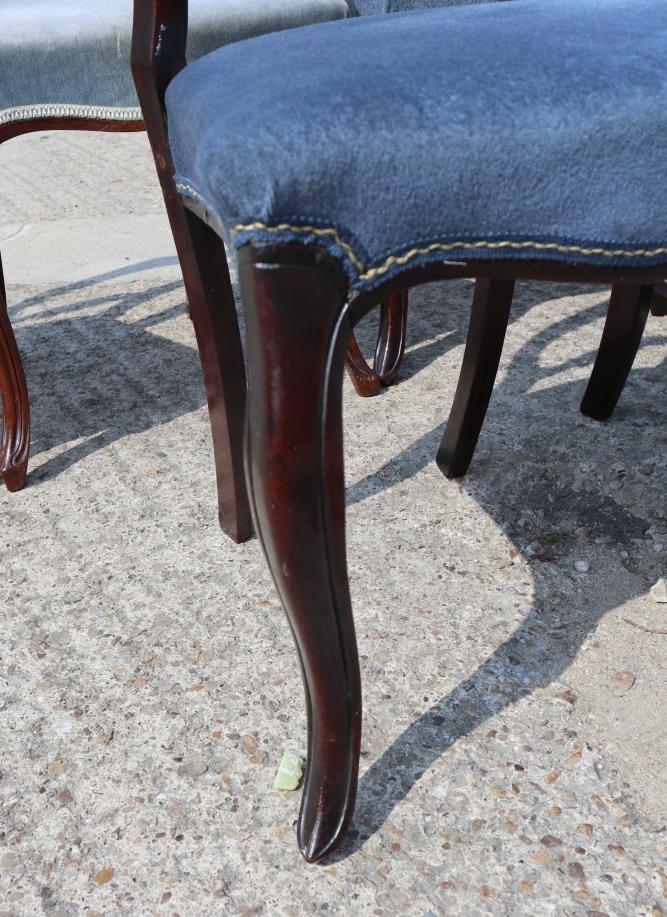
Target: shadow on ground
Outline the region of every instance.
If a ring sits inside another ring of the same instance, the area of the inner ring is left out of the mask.
[[[532,389],[572,367],[589,368],[595,356],[592,351],[548,367],[541,366],[540,353],[601,315],[598,305],[551,325],[533,337],[516,354],[503,381],[495,389],[490,412],[506,410],[504,420],[513,426],[513,454],[494,462],[474,462],[462,486],[498,525],[502,525],[518,551],[526,548],[525,535],[516,527],[518,507],[538,510],[546,532],[561,532],[566,518],[569,529],[594,519],[596,535],[631,545],[633,538],[642,538],[649,523],[599,488],[582,488],[575,472],[581,460],[591,458],[601,464],[622,456],[632,462],[637,437],[651,437],[667,428],[667,400],[655,395],[664,389],[665,361],[650,369],[635,369],[611,423],[613,432],[596,457],[590,453],[590,442],[595,436],[595,422],[580,421],[569,407],[582,396],[585,383],[566,383]],[[636,588],[614,596],[611,604],[600,595],[597,601],[570,609],[572,617],[563,620],[563,607],[547,598],[535,598],[531,611],[510,636],[474,672],[411,724],[364,773],[360,781],[353,827],[333,860],[345,859],[382,827],[398,804],[407,796],[427,769],[455,743],[507,707],[558,679],[575,659],[585,639],[607,612],[645,592],[647,587],[635,578]],[[348,504],[361,501],[412,477],[434,459],[445,424],[427,433],[348,490]],[[529,455],[530,471],[517,476],[515,458],[517,454]],[[523,395],[520,417],[511,418],[506,408],[517,404],[516,395]],[[664,338],[647,334],[642,346],[664,342]],[[481,437],[494,435],[486,427]]]

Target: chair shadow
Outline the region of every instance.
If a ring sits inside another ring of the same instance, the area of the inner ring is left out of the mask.
[[[166,308],[159,301],[182,286],[180,280],[138,291],[129,285],[119,291],[103,287],[104,282],[177,263],[175,258],[162,258],[136,264],[52,288],[10,305],[10,313],[25,366],[31,403],[32,425],[31,464],[27,484],[33,486],[56,476],[115,441],[165,423],[202,407],[206,401],[197,352],[192,348],[149,333],[151,328],[184,313],[184,301]],[[398,380],[415,375],[452,348],[464,344],[473,286],[469,280],[429,285],[413,292],[408,352]],[[543,295],[544,285],[517,289],[512,316],[515,321]],[[372,352],[377,326],[377,312],[372,312],[358,333],[366,352]],[[124,321],[128,310],[153,302],[157,304],[155,313],[139,320]],[[35,459],[41,454],[68,443],[72,445],[35,467]],[[368,495],[353,486],[347,500],[354,502]],[[442,326],[443,311],[449,327],[434,337],[432,328]]]
[[[457,741],[512,704],[553,683],[572,664],[586,638],[606,613],[647,591],[637,582],[606,604],[602,595],[589,605],[577,606],[564,622],[563,610],[548,597],[535,597],[531,611],[507,639],[468,676],[409,725],[360,778],[353,825],[339,851],[326,862],[333,863],[347,858],[378,831],[431,765]],[[586,382],[556,384],[530,391],[536,385],[571,367],[591,367],[595,352],[582,354],[545,369],[534,354],[571,332],[579,330],[600,313],[596,306],[561,320],[534,336],[519,350],[493,396],[490,411],[502,411],[504,396],[509,396],[509,411],[520,406],[524,423],[512,422],[512,437],[522,452],[530,455],[531,470],[517,476],[514,458],[502,455],[499,463],[473,461],[469,475],[459,483],[499,525],[503,525],[512,544],[521,552],[533,538],[516,524],[525,507],[539,508],[541,531],[560,531],[564,519],[595,520],[595,536],[607,536],[630,547],[632,538],[642,538],[648,523],[597,487],[587,491],[575,483],[576,466],[556,454],[551,444],[568,425],[575,426],[579,417],[565,407],[582,396]],[[608,462],[622,454],[634,460],[637,435],[651,436],[654,431],[667,428],[667,400],[655,397],[667,362],[658,367],[633,370],[613,418],[615,447],[609,449]],[[443,428],[438,426],[415,441],[382,467],[348,489],[348,504],[359,502],[417,474],[434,458]],[[587,459],[586,442],[597,425],[585,420],[571,437]],[[642,345],[664,343],[665,338],[647,335]],[[486,425],[479,442],[494,435]],[[626,403],[632,399],[637,406],[633,411]],[[532,429],[529,418],[536,418]]]
[[[10,306],[10,315],[24,362],[31,404],[31,466],[27,484],[33,486],[58,475],[76,463],[120,439],[156,427],[203,407],[206,399],[197,349],[150,332],[165,322],[185,314],[185,299],[179,295],[175,303],[173,294],[183,288],[180,280],[139,289],[128,284],[126,290],[104,288],[101,283],[140,270],[163,266],[161,262],[174,259],[159,259],[159,263],[148,262],[51,289]],[[67,446],[36,466],[35,459],[41,454],[63,446]],[[128,311],[137,309],[141,318],[128,318]]]

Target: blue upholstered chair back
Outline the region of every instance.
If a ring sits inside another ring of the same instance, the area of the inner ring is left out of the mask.
[[[130,58],[133,0],[0,0],[0,124],[43,117],[84,117],[111,120],[136,120],[141,117],[130,71]],[[223,45],[264,33],[349,16],[366,15],[495,1],[491,0],[189,0],[188,60],[196,59]]]
[[[0,0],[0,126],[8,122],[46,117],[85,117],[109,120],[136,120],[141,118],[130,69],[133,0]],[[196,59],[223,45],[264,33],[348,16],[347,0],[189,0],[188,59]]]

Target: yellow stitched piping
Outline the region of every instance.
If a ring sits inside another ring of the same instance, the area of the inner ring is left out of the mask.
[[[414,249],[401,256],[390,256],[383,265],[365,272],[360,279],[369,280],[388,271],[394,264],[403,265],[417,256],[427,254],[436,251],[449,251],[459,249],[469,250],[484,249],[506,249],[518,250],[530,248],[539,251],[553,250],[562,253],[578,253],[584,255],[599,255],[610,258],[621,256],[631,257],[636,256],[655,257],[661,254],[667,254],[667,248],[660,248],[653,250],[639,249],[630,251],[621,249],[613,250],[608,250],[600,248],[586,248],[575,245],[563,245],[556,243],[541,243],[533,241],[516,242],[508,240],[497,242],[491,242],[483,241],[471,243],[461,241],[447,244],[439,243],[433,244],[427,247]]]
[[[242,231],[259,230],[271,233],[286,231],[311,234],[319,237],[332,236],[337,246],[344,250],[360,273],[364,272],[364,265],[357,257],[352,247],[343,241],[335,229],[324,229],[312,226],[301,226],[297,227],[289,224],[281,224],[270,227],[260,222],[249,224],[240,224],[234,227],[232,233],[233,237]],[[197,189],[187,183],[176,182],[177,191],[185,191],[190,193],[206,205],[206,200]]]
[[[245,231],[259,230],[270,233],[288,231],[319,236],[331,236],[338,247],[346,251],[360,273],[360,280],[370,280],[388,271],[394,265],[402,266],[418,256],[438,251],[489,249],[493,250],[504,249],[519,250],[531,248],[537,251],[556,251],[560,253],[576,253],[588,256],[597,255],[608,257],[655,257],[662,254],[667,254],[667,248],[626,250],[622,249],[608,250],[601,248],[587,248],[575,245],[562,245],[558,243],[542,243],[534,241],[517,242],[509,240],[494,242],[485,241],[471,242],[459,241],[451,243],[435,243],[423,248],[415,248],[400,256],[391,255],[381,266],[367,270],[350,246],[342,240],[335,229],[322,229],[317,227],[286,224],[271,226],[258,222],[250,224],[237,224],[232,231],[233,236]]]
[[[334,239],[336,245],[345,251],[360,273],[363,274],[364,269],[364,264],[359,260],[351,246],[344,242],[335,229],[324,229],[312,226],[301,226],[297,227],[289,224],[280,224],[270,227],[260,222],[245,225],[241,224],[235,226],[232,232],[234,236],[243,231],[259,230],[271,233],[276,233],[284,231],[288,231],[306,234],[311,234],[319,237],[330,236]]]

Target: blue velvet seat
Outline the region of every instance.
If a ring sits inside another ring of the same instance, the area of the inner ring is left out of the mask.
[[[502,2],[502,0],[347,0],[351,15],[356,16],[376,15],[390,13],[411,11],[463,5],[470,5],[489,2]]]
[[[179,192],[194,202],[237,245],[278,241],[319,242],[342,261],[355,289],[370,288],[407,266],[432,260],[516,257],[632,267],[667,261],[667,78],[664,62],[667,33],[667,4],[662,0],[517,0],[384,16],[355,18],[266,36],[220,49],[189,66],[171,84],[166,97]],[[275,61],[281,61],[281,80],[275,80]]]
[[[130,70],[130,55],[133,0],[0,0],[0,124],[46,116],[75,116],[135,121],[141,117]],[[188,57],[194,59],[228,43],[274,30],[345,17],[348,11],[345,0],[190,0]]]

